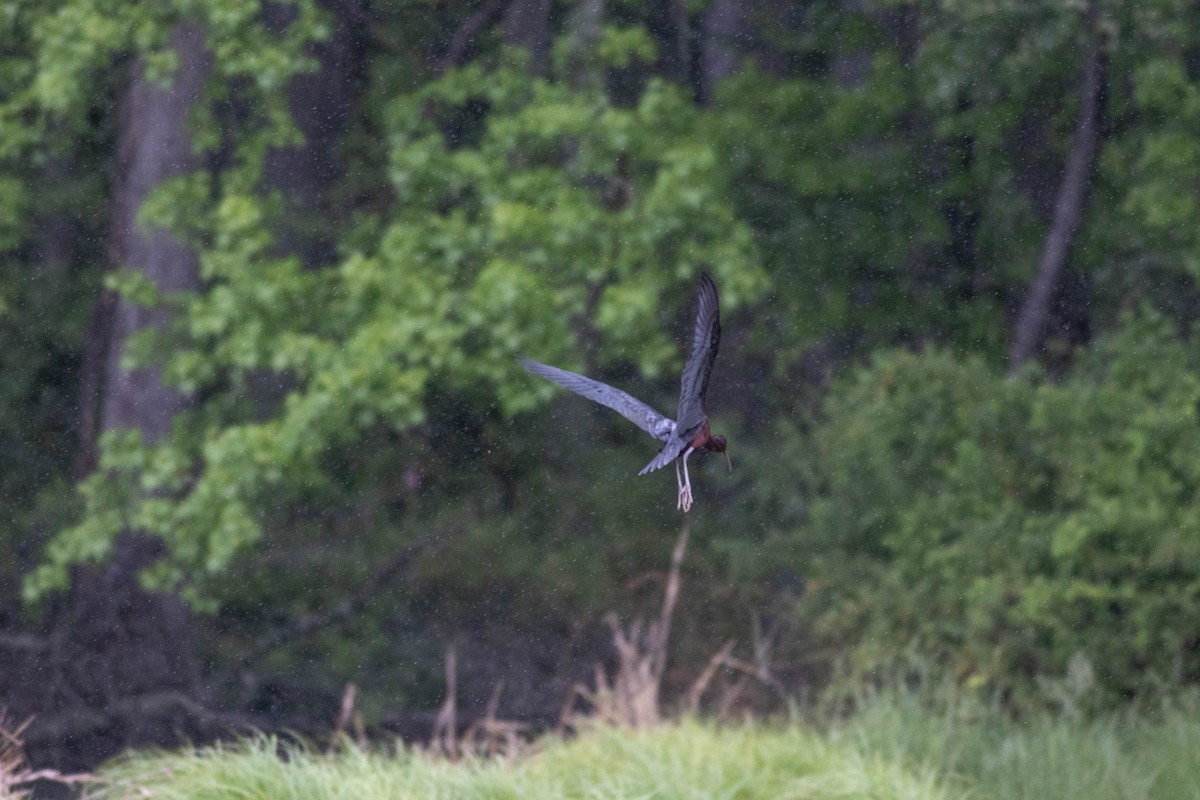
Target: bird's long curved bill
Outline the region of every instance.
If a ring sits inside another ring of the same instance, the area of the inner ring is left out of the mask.
[[[733,473],[731,459],[727,451],[724,451],[723,454],[725,455],[727,462],[729,473]]]

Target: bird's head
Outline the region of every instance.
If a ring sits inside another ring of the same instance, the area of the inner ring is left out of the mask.
[[[732,466],[730,458],[726,451],[727,441],[724,436],[717,434],[709,437],[706,443],[706,448],[713,451],[725,454],[730,473],[732,471]]]

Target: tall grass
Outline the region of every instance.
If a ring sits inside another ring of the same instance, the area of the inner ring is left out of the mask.
[[[113,800],[127,798],[275,800],[458,798],[506,800],[550,798],[688,798],[692,800],[848,800],[852,798],[945,800],[967,798],[986,800],[1149,800],[1200,799],[1200,704],[1190,703],[1150,713],[1133,711],[1091,719],[1070,715],[1044,715],[1017,721],[1003,710],[949,695],[941,698],[895,691],[860,699],[853,713],[815,724],[717,726],[692,720],[641,730],[597,726],[568,741],[548,736],[517,757],[450,760],[411,751],[365,752],[352,746],[330,754],[264,737],[229,746],[156,754],[134,754],[108,766],[101,774],[106,783],[88,796]]]
[[[571,741],[546,740],[531,753],[514,760],[470,759],[454,762],[407,751],[396,754],[367,753],[352,747],[331,755],[265,737],[236,745],[175,753],[133,755],[109,767],[103,774],[111,783],[89,796],[108,798],[160,798],[164,800],[317,800],[323,798],[353,798],[357,800],[466,798],[482,800],[536,800],[540,798],[687,798],[691,800],[811,800],[867,798],[882,800],[948,800],[962,795],[945,792],[930,770],[910,770],[797,726],[773,730],[760,727],[720,728],[693,721],[646,730],[596,728]]]
[[[939,774],[951,790],[968,788],[973,796],[998,800],[1035,800],[1075,798],[1082,800],[1169,800],[1176,798],[1200,799],[1200,706],[1190,701],[1150,712],[1132,710],[1088,719],[1080,715],[1042,715],[1016,720],[1004,710],[947,693],[938,698],[893,690],[862,701],[854,714],[830,726],[829,739],[901,764],[921,764]]]

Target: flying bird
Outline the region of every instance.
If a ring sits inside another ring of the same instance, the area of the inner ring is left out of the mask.
[[[664,444],[660,452],[637,474],[644,475],[674,462],[678,489],[677,508],[687,512],[694,503],[687,465],[688,456],[700,449],[726,453],[725,436],[711,434],[704,404],[709,379],[719,347],[720,333],[718,298],[716,286],[708,275],[701,274],[692,351],[683,369],[676,420],[670,419],[623,391],[585,376],[527,359],[519,360],[526,370],[617,412]]]

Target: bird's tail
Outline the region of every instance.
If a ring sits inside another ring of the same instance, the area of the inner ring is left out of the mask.
[[[662,468],[671,463],[679,456],[686,444],[684,440],[675,439],[668,443],[637,475],[644,475]]]

